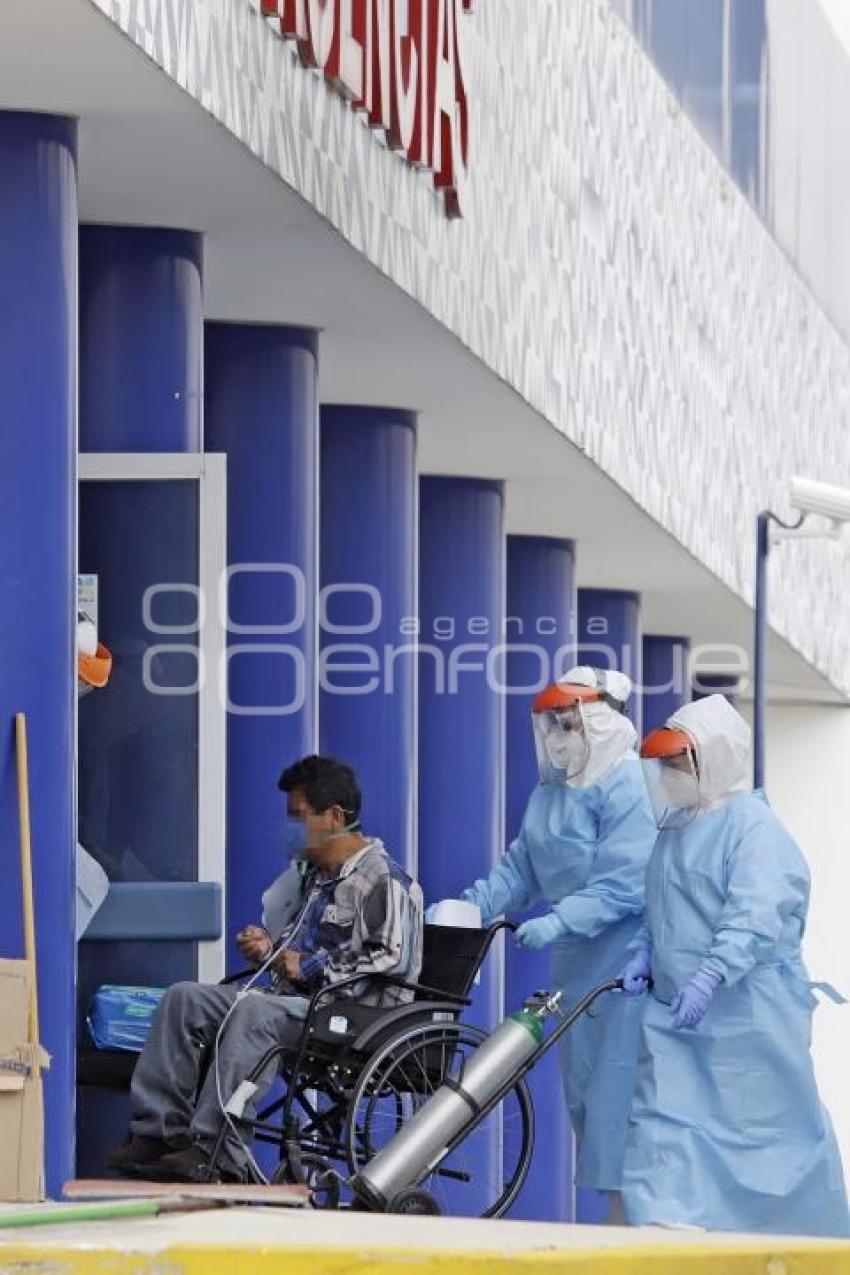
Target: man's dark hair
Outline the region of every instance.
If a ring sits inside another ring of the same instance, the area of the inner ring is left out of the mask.
[[[353,768],[333,758],[310,754],[284,769],[278,784],[279,789],[288,794],[296,790],[300,791],[314,812],[321,813],[334,806],[339,806],[351,820],[359,822],[362,800],[361,792]]]

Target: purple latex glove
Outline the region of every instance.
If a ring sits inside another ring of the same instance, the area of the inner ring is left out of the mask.
[[[518,946],[531,949],[539,949],[545,947],[566,933],[566,927],[559,917],[553,911],[541,917],[534,918],[521,924],[516,931],[515,939]]]
[[[697,1026],[704,1016],[715,991],[721,981],[718,977],[700,969],[693,977],[675,996],[670,1007],[672,1024],[676,1029],[691,1028]]]
[[[642,994],[647,990],[649,979],[651,975],[651,952],[648,946],[641,946],[631,954],[630,958],[622,973],[623,985],[623,990],[626,995],[635,996]]]

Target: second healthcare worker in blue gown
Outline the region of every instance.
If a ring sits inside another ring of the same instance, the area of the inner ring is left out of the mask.
[[[647,874],[647,926],[637,937],[624,976],[627,991],[640,992],[653,979],[642,1028],[643,1039],[624,1166],[623,1203],[628,1221],[742,1231],[847,1236],[849,1224],[841,1161],[828,1114],[819,1100],[810,1053],[811,1020],[814,1001],[800,952],[809,899],[809,874],[803,855],[760,792],[750,791],[750,727],[721,695],[683,707],[644,741],[642,751],[649,789],[661,829]]]
[[[521,945],[532,948],[552,947],[553,983],[565,991],[564,1005],[574,1004],[592,987],[621,973],[627,949],[640,924],[644,905],[644,877],[656,831],[635,747],[637,734],[623,711],[632,686],[625,674],[578,667],[537,696],[532,712],[540,780],[531,795],[518,837],[487,879],[477,880],[461,897],[480,906],[485,925],[501,914],[529,908],[542,899],[549,906],[544,915],[523,922],[516,937]],[[563,1064],[566,1096],[577,1144],[576,1184],[614,1193],[620,1188],[622,1155],[636,1060],[641,1004],[612,994],[563,1037]]]

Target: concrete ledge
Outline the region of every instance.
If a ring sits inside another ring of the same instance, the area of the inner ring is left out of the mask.
[[[598,1275],[799,1275],[850,1275],[850,1242],[689,1234],[651,1229],[603,1228],[469,1220],[380,1217],[240,1207],[226,1211],[117,1223],[102,1222],[45,1228],[44,1233],[8,1232],[0,1242],[0,1275],[198,1275],[379,1275],[551,1275],[559,1271]]]

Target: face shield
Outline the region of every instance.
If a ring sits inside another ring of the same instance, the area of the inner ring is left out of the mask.
[[[538,694],[532,705],[533,728],[540,782],[573,783],[579,788],[595,782],[594,773],[615,753],[625,754],[634,744],[634,730],[624,717],[624,699],[619,698],[620,691],[627,695],[631,683],[622,675],[579,665],[561,681],[551,684]],[[624,745],[622,727],[625,723],[628,740]]]
[[[693,743],[684,732],[662,727],[648,736],[641,749],[641,759],[646,783],[656,822],[659,829],[681,828],[691,822],[697,815],[700,805],[700,790],[699,775]]]
[[[581,702],[577,701],[570,705],[532,712],[536,754],[541,780],[568,782],[579,775],[589,764],[590,748]]]

